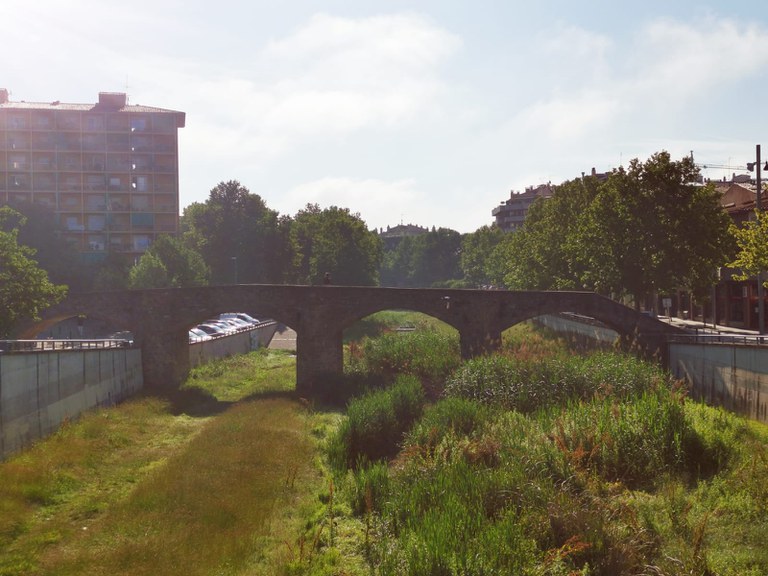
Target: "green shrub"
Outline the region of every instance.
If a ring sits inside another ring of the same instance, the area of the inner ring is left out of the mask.
[[[379,374],[392,379],[401,374],[416,376],[426,386],[430,388],[441,387],[443,381],[461,362],[457,336],[428,330],[418,330],[410,333],[386,333],[375,339],[366,339],[362,340],[358,369],[368,373]]]
[[[424,447],[433,446],[439,442],[445,434],[450,433],[463,436],[467,436],[481,428],[490,415],[490,409],[476,401],[459,398],[444,398],[426,409],[423,416],[410,432],[405,442],[406,446],[419,446]]]
[[[351,507],[354,514],[360,516],[364,514],[379,511],[389,495],[390,491],[390,486],[388,468],[386,463],[380,461],[360,466],[351,472],[353,483],[353,488],[351,492]]]
[[[329,441],[329,455],[332,465],[339,470],[392,457],[396,454],[405,434],[421,415],[425,401],[423,389],[415,377],[400,376],[392,387],[371,393],[350,401],[347,412],[347,418],[340,426],[337,432]]]
[[[553,421],[551,437],[575,468],[595,472],[607,481],[620,481],[628,485],[643,486],[665,474],[682,472],[685,468],[687,460],[685,451],[695,433],[686,420],[683,400],[680,394],[668,388],[659,387],[623,401],[596,399],[588,403],[573,403]]]
[[[557,356],[540,360],[521,360],[499,355],[485,356],[468,360],[448,378],[444,391],[447,396],[462,397],[528,413],[555,404],[561,405],[570,400],[587,400],[597,395],[609,395],[622,398],[670,381],[659,368],[630,356],[612,352],[600,352],[589,356]]]
[[[525,523],[520,521],[514,505],[503,506],[494,511],[488,507],[488,502],[502,494],[507,499],[507,493],[493,475],[479,474],[476,468],[464,460],[457,460],[432,468],[422,469],[419,475],[410,474],[391,487],[390,496],[382,515],[389,534],[379,541],[379,573],[383,575],[406,574],[411,575],[436,574],[456,575],[467,574],[517,574],[534,565],[537,554],[536,543],[527,532]]]

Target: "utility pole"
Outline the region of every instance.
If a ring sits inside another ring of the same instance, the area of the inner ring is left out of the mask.
[[[761,335],[765,333],[765,318],[764,291],[762,279],[762,271],[760,269],[757,275],[758,319],[759,324],[757,332]],[[762,193],[761,170],[761,144],[756,144],[756,202],[755,213],[758,218],[762,216],[762,204],[761,199]]]

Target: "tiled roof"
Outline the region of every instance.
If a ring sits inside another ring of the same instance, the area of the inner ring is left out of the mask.
[[[88,111],[101,112],[99,111],[142,113],[165,113],[184,114],[183,112],[172,110],[154,107],[138,105],[127,105],[117,109],[98,104],[80,104],[53,102],[44,103],[34,102],[12,102],[0,103],[0,109],[39,110],[54,110],[77,111],[87,112]]]

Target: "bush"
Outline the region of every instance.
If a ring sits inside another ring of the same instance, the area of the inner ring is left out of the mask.
[[[450,433],[463,436],[467,436],[480,429],[489,417],[490,409],[476,401],[459,398],[446,398],[427,408],[422,418],[414,427],[408,435],[405,444],[409,446],[431,447],[437,444],[445,434]]]
[[[445,388],[445,395],[470,399],[527,413],[552,405],[561,405],[571,400],[588,400],[596,395],[623,398],[671,381],[659,368],[630,356],[612,352],[601,352],[588,356],[559,356],[538,360],[518,360],[506,356],[496,355],[475,358],[467,361],[448,379]]]
[[[346,420],[342,423],[337,432],[329,441],[329,457],[333,466],[339,470],[358,466],[365,463],[393,457],[397,452],[405,434],[422,413],[425,401],[423,389],[415,377],[400,376],[392,387],[371,393],[351,401],[348,407]]]
[[[389,488],[390,484],[387,464],[383,462],[374,462],[374,463],[358,467],[358,469],[352,471],[353,489],[351,493],[351,507],[354,514],[360,516],[364,514],[379,511],[389,495]]]
[[[380,374],[392,380],[398,375],[403,374],[415,376],[429,389],[441,388],[445,379],[461,362],[458,340],[455,335],[449,335],[433,331],[418,330],[410,333],[386,333],[376,339],[364,339],[361,345],[360,360],[358,369],[370,374]]]
[[[575,469],[596,473],[608,481],[620,481],[627,485],[640,487],[667,474],[678,473],[686,469],[686,447],[690,445],[695,433],[686,419],[683,399],[680,394],[668,388],[659,387],[623,401],[596,399],[589,403],[573,403],[552,422],[551,437]]]

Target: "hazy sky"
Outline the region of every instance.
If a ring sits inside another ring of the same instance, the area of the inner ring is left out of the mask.
[[[520,1],[216,0],[3,0],[0,21],[0,86],[9,89],[13,101],[96,103],[100,91],[128,92],[130,103],[186,111],[186,127],[180,130],[180,206],[206,199],[211,188],[221,181],[237,180],[280,213],[293,215],[309,202],[346,207],[360,214],[370,228],[404,223],[449,227],[465,233],[492,222],[491,210],[514,191],[548,181],[559,183],[595,168],[601,172],[665,149],[677,159],[692,152],[697,163],[726,167],[707,170],[705,176],[718,179],[740,172],[762,142],[768,158],[768,8],[761,1]]]

